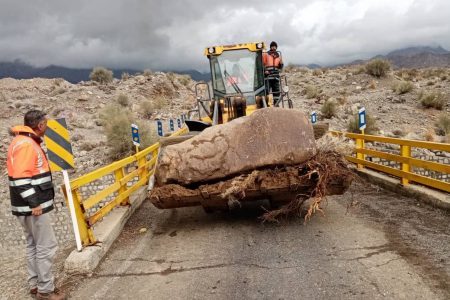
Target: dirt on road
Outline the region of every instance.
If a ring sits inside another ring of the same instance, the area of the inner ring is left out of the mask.
[[[295,219],[285,220],[279,224],[262,224],[258,218],[260,212],[252,211],[206,214],[199,208],[156,210],[149,201],[145,202],[131,219],[105,259],[95,272],[71,288],[72,299],[128,299],[327,299],[331,297],[335,299],[448,299],[450,295],[450,233],[448,229],[450,214],[376,187],[356,182],[343,197],[328,197],[324,218],[317,215],[304,225],[303,220]]]

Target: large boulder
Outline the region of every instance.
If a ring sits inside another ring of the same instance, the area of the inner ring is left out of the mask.
[[[258,110],[249,116],[236,119],[228,123],[208,128],[198,135],[181,143],[165,147],[160,154],[156,174],[156,184],[159,186],[170,183],[175,183],[183,185],[220,179],[225,178],[267,166],[290,165],[298,164],[306,161],[316,154],[316,146],[312,127],[305,115],[301,111],[278,108],[267,108]]]

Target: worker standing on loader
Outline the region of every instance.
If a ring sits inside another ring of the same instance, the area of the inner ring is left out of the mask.
[[[277,50],[278,46],[276,42],[272,41],[270,44],[270,50],[266,53],[263,54],[263,61],[265,69],[265,79],[267,83],[266,86],[266,94],[268,95],[271,89],[273,96],[273,102],[275,106],[280,97],[280,72],[283,68],[283,64],[282,59],[280,54]]]

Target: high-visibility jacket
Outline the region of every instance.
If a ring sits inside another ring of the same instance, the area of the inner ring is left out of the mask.
[[[263,53],[263,63],[266,69],[271,68],[281,69],[283,67],[283,63],[281,57],[279,53],[275,51],[268,51],[270,52]]]
[[[31,215],[31,209],[40,205],[44,213],[51,211],[54,207],[53,201],[54,197],[54,191],[51,174],[47,158],[43,150],[40,145],[42,141],[29,126],[16,126],[11,129],[15,136],[8,149],[7,162],[11,203],[11,207],[13,215]]]

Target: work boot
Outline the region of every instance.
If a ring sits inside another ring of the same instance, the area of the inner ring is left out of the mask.
[[[65,294],[55,289],[55,291],[50,293],[43,293],[37,292],[36,297],[36,299],[41,300],[65,300],[66,298]]]

